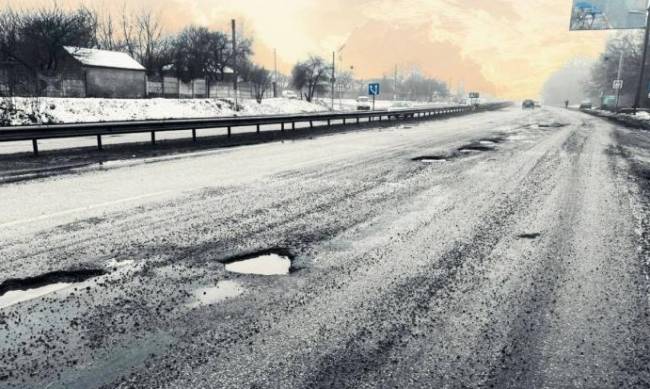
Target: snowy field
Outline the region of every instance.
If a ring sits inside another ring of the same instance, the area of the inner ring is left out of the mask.
[[[0,102],[0,117],[9,116],[10,125],[20,125],[36,123],[67,123],[157,119],[216,117],[322,112],[329,110],[325,106],[300,100],[280,98],[264,99],[260,105],[254,100],[244,100],[239,103],[242,108],[239,112],[234,110],[234,101],[227,99],[101,99],[88,98],[84,99],[74,98],[13,98],[14,110],[7,109],[6,100]]]

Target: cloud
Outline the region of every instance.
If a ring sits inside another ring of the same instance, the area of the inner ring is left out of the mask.
[[[465,79],[466,84],[512,98],[537,96],[546,78],[573,57],[594,58],[601,52],[608,32],[568,32],[571,0],[525,1],[521,0],[285,0],[278,2],[263,0],[142,0],[125,0],[130,7],[138,8],[145,4],[160,11],[170,32],[176,31],[186,24],[197,23],[228,30],[230,18],[236,18],[247,34],[254,37],[257,60],[268,67],[273,65],[271,52],[276,48],[281,70],[286,72],[293,63],[312,54],[329,57],[332,51],[347,42],[344,59],[355,64],[358,76],[369,78],[379,76],[393,68],[396,63],[402,65],[415,64],[431,75],[457,83]],[[0,0],[0,6],[10,4],[27,7],[37,4],[50,4],[52,0]],[[105,4],[115,7],[122,5],[106,0],[84,0],[88,5]],[[59,0],[67,4],[74,4],[81,0]]]

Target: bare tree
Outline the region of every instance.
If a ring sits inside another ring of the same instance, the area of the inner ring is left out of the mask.
[[[249,70],[248,78],[252,84],[255,97],[258,103],[261,103],[267,90],[271,87],[271,76],[269,71],[263,67],[255,65]]]
[[[138,51],[137,56],[142,65],[150,71],[164,64],[160,64],[162,28],[158,15],[154,14],[151,10],[142,10],[136,17],[137,27],[138,35],[137,33]]]
[[[331,73],[331,66],[327,64],[323,58],[315,56],[311,56],[308,60],[296,64],[292,71],[292,78],[291,83],[294,88],[301,91],[301,93],[307,101],[311,102],[315,94],[324,92],[327,88],[328,75]]]
[[[597,99],[604,95],[614,95],[613,82],[617,78],[619,59],[620,55],[623,54],[623,66],[622,70],[623,88],[621,91],[621,105],[631,105],[636,94],[636,90],[639,80],[639,70],[641,63],[643,41],[643,37],[641,33],[633,32],[623,32],[617,34],[609,39],[604,52],[592,68],[591,74],[586,83],[585,90],[592,98]],[[643,106],[647,106],[648,102],[647,95],[644,94],[641,102]],[[644,80],[643,84],[648,86],[648,80]]]
[[[72,12],[64,10],[54,3],[51,7],[34,10],[16,12],[10,9],[3,11],[0,15],[0,61],[5,69],[9,69],[13,75],[8,78],[22,78],[21,83],[26,79],[30,79],[34,89],[32,93],[38,93],[46,84],[49,78],[61,73],[64,63],[63,58],[65,54],[62,50],[62,46],[92,47],[96,45],[97,21],[95,13],[83,6]],[[41,79],[42,83],[36,82]]]

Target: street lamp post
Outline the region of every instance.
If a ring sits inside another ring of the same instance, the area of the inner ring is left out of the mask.
[[[637,89],[633,111],[635,115],[636,114],[640,104],[641,92],[643,87],[645,76],[646,65],[647,59],[648,43],[650,36],[650,2],[649,0],[646,15],[646,23],[643,47],[643,53],[642,57],[640,74]]]
[[[617,82],[620,82],[622,75],[622,70],[624,58],[624,54],[622,50],[620,53],[618,68],[617,75]],[[621,90],[622,89],[622,85],[617,85],[616,103],[615,107],[615,111],[618,112],[619,103]]]

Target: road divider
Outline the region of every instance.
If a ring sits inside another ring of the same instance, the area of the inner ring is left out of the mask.
[[[412,109],[339,112],[308,114],[274,115],[208,118],[152,120],[40,125],[0,127],[0,142],[25,141],[31,141],[34,155],[38,155],[38,140],[43,139],[66,138],[96,136],[98,150],[103,150],[102,136],[123,134],[150,133],[152,145],[156,145],[156,132],[187,130],[191,131],[193,141],[197,142],[197,130],[206,129],[223,128],[227,130],[226,135],[231,136],[233,127],[255,126],[258,134],[262,125],[280,125],[281,131],[285,131],[286,125],[290,124],[293,131],[298,123],[309,123],[309,127],[313,128],[315,122],[323,122],[328,127],[335,125],[358,125],[362,123],[408,120],[429,120],[504,108],[512,104],[507,102],[501,102],[471,106],[427,107]]]

